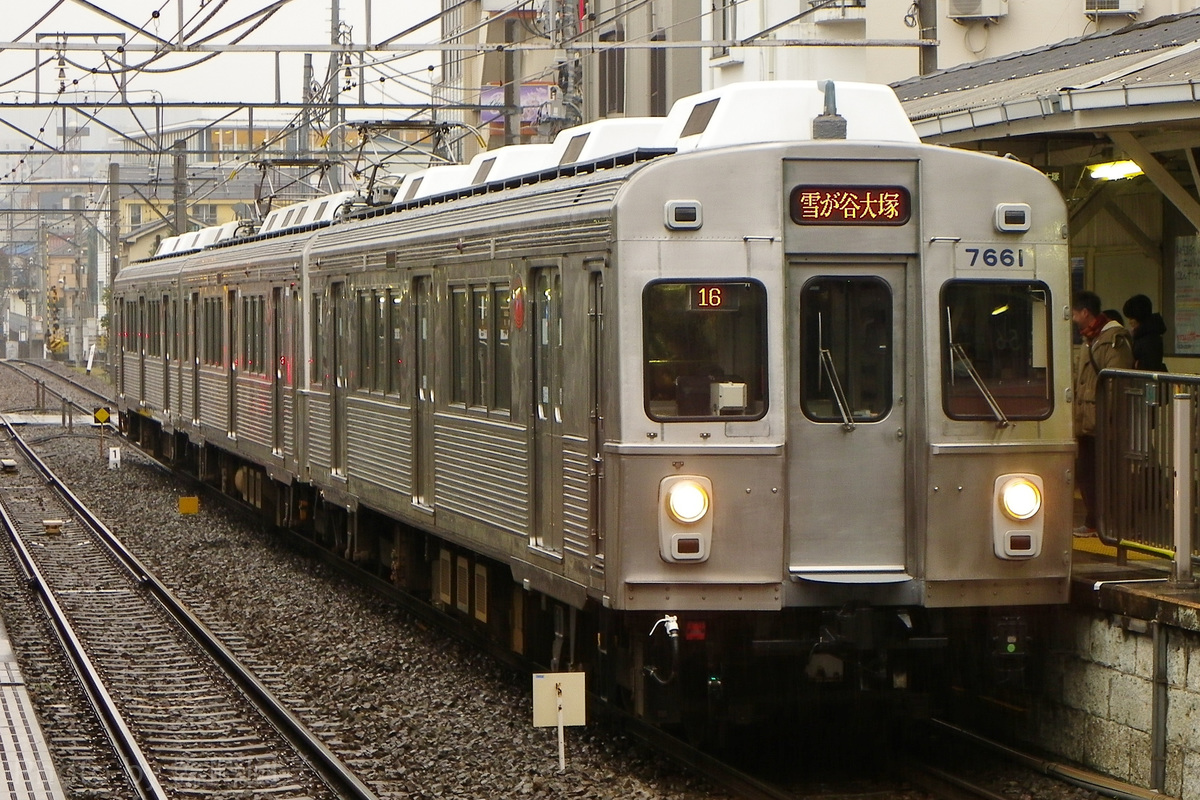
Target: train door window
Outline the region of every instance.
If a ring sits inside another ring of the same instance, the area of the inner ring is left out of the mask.
[[[326,381],[326,360],[321,338],[323,308],[321,294],[313,294],[311,308],[309,328],[309,333],[311,360],[311,383],[316,386],[324,385]]]
[[[474,286],[471,291],[473,326],[471,346],[472,351],[471,358],[472,366],[471,371],[470,406],[489,406],[489,385],[490,343],[492,323],[490,312],[489,294],[486,286]]]
[[[191,314],[192,308],[190,295],[186,295],[183,300],[178,333],[180,338],[177,350],[179,358],[186,363],[191,363],[194,356],[195,344],[194,340],[195,332],[191,325],[192,318]]]
[[[161,356],[161,321],[162,307],[160,301],[152,300],[147,302],[145,350],[147,356]]]
[[[493,409],[510,410],[512,400],[512,365],[510,335],[511,303],[512,297],[510,287],[503,285],[493,287],[493,316],[495,329],[494,364],[494,397],[492,401]]]
[[[892,293],[887,283],[876,276],[847,277],[823,276],[810,280],[801,291],[801,338],[800,347],[802,371],[801,406],[806,417],[818,422],[869,422],[882,419],[890,412],[893,400],[893,330]]]
[[[467,391],[469,380],[470,356],[470,332],[471,334],[469,299],[466,287],[460,286],[452,288],[451,301],[451,360],[452,364],[451,377],[451,403],[466,405],[467,400]]]
[[[386,391],[389,377],[388,362],[389,341],[388,314],[389,306],[387,290],[379,290],[374,293],[373,311],[375,316],[374,325],[375,342],[374,347],[374,367],[372,377],[372,390],[382,393]]]
[[[402,343],[401,337],[404,326],[404,319],[402,305],[402,297],[399,290],[390,290],[388,294],[388,304],[389,312],[388,328],[390,332],[389,369],[389,381],[388,392],[394,394],[400,394],[402,389],[403,372]]]
[[[943,408],[949,418],[967,420],[1046,419],[1054,409],[1051,379],[1049,289],[1044,283],[1033,281],[975,281],[959,280],[946,283],[941,292],[941,364]]]
[[[369,390],[371,388],[375,363],[374,356],[375,337],[374,332],[374,324],[375,318],[373,292],[365,291],[358,295],[358,348],[359,356],[356,388]]]
[[[759,282],[741,279],[708,281],[662,281],[649,284],[643,292],[643,336],[645,409],[650,418],[663,421],[709,419],[760,419],[767,411],[767,379],[766,291]]]
[[[176,338],[177,334],[176,319],[178,311],[178,306],[177,302],[173,301],[168,297],[164,297],[163,304],[165,315],[166,328],[164,338],[165,344],[164,351],[164,355],[167,361],[169,361],[176,356]]]
[[[248,334],[251,345],[247,368],[252,373],[265,376],[267,372],[266,363],[266,321],[265,316],[266,301],[265,296],[261,295],[251,298],[250,304],[251,316],[247,323],[249,329]]]
[[[203,360],[205,364],[212,366],[224,366],[223,303],[221,298],[207,298],[204,302],[204,317]]]
[[[239,347],[238,361],[243,372],[250,372],[251,358],[250,352],[252,347],[250,340],[251,336],[252,322],[251,297],[242,297],[242,315],[245,320],[238,343]]]

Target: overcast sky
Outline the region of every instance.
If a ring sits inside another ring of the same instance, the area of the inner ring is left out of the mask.
[[[60,101],[62,108],[4,109],[0,116],[0,150],[17,154],[0,156],[0,175],[27,177],[63,177],[79,172],[81,164],[36,166],[46,157],[22,153],[35,143],[31,136],[61,147],[61,129],[86,125],[90,135],[68,149],[102,150],[113,146],[114,133],[70,109],[77,104],[119,131],[153,130],[157,122],[152,111],[141,111],[137,120],[119,109],[118,78],[112,72],[121,65],[115,50],[123,37],[130,46],[178,41],[182,17],[187,42],[252,45],[263,52],[209,54],[159,54],[131,50],[126,53],[126,94],[131,102],[170,101],[237,101],[257,105],[254,118],[261,121],[290,119],[293,112],[266,109],[278,95],[283,102],[300,102],[304,86],[304,52],[283,53],[276,62],[272,46],[327,45],[331,42],[331,0],[0,0],[0,42],[42,43],[41,51],[15,48],[0,49],[0,103],[33,103],[38,80],[42,102]],[[352,46],[385,41],[437,14],[440,0],[339,0],[339,19]],[[382,62],[364,72],[362,97],[366,103],[420,103],[429,99],[431,67],[441,62],[439,52],[418,50],[376,55]],[[75,42],[112,45],[103,51],[67,51],[59,64],[55,41],[64,36]],[[435,21],[394,44],[436,42],[441,28]],[[222,109],[165,113],[163,122],[218,118]],[[329,66],[328,52],[312,53],[314,82],[324,82]],[[357,102],[359,70],[353,70],[354,87],[342,94],[345,102]],[[255,11],[277,9],[270,17],[256,16]],[[379,119],[380,113],[357,115]],[[345,78],[338,72],[339,91]],[[60,80],[67,85],[60,97]]]

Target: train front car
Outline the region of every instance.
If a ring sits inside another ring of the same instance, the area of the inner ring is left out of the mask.
[[[605,478],[614,491],[607,518],[620,543],[607,551],[608,605],[628,613],[629,689],[647,715],[658,718],[749,721],[764,711],[795,709],[815,688],[926,689],[954,643],[1011,678],[1019,676],[1032,635],[1024,609],[1066,601],[1070,558],[1073,446],[1068,395],[1070,359],[1066,214],[1059,190],[1037,170],[1016,161],[919,143],[894,96],[884,87],[785,82],[730,87],[678,103],[666,125],[679,135],[679,153],[651,164],[633,177],[616,204],[621,402]]]

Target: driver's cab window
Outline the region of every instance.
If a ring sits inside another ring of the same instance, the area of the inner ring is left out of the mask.
[[[660,281],[649,284],[643,292],[643,313],[644,391],[647,416],[657,421],[734,420],[758,419],[766,414],[767,382],[766,290],[758,281],[742,279],[698,281]]]
[[[801,408],[808,418],[818,422],[840,423],[846,425],[880,420],[888,415],[893,403],[893,318],[891,289],[885,281],[875,276],[819,276],[808,281],[801,292],[800,311],[801,328],[799,349],[802,355]]]
[[[943,408],[949,418],[965,420],[993,420],[1002,424],[1015,419],[1045,419],[1054,410],[1051,378],[1049,288],[1039,281],[1017,281],[954,280],[945,284],[941,293],[941,363]]]

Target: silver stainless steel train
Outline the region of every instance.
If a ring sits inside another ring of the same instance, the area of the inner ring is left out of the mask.
[[[114,291],[120,412],[128,433],[290,525],[555,669],[587,669],[591,687],[653,719],[751,719],[764,708],[781,709],[813,685],[915,689],[936,646],[963,636],[995,663],[1018,663],[1031,643],[1026,611],[1067,600],[1073,491],[1066,214],[1060,192],[1043,174],[1016,160],[921,144],[890,89],[863,84],[744,83],[680,100],[665,118],[602,121],[563,131],[551,144],[514,146],[408,175],[386,205],[360,205],[348,194],[278,209],[248,236],[230,226],[166,241],[160,255],[121,270]]]

